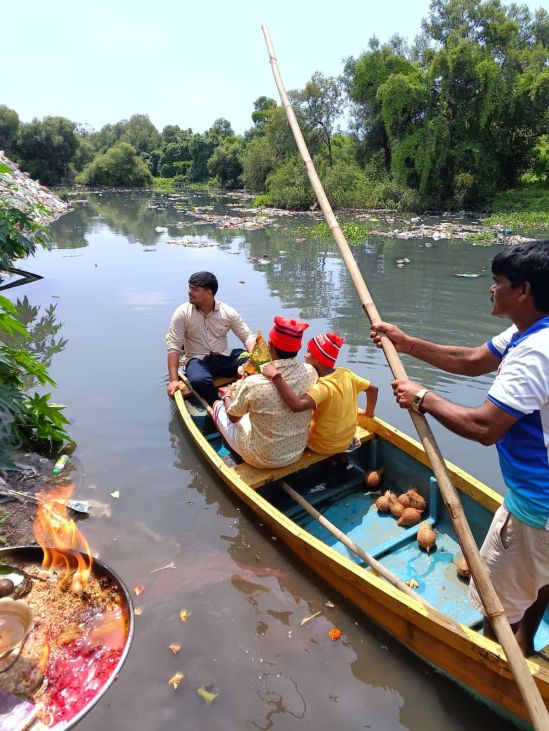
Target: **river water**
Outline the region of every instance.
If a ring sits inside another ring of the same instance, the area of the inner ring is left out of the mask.
[[[453,730],[487,727],[511,728],[467,693],[431,669],[317,579],[244,510],[194,451],[166,394],[165,335],[174,308],[187,299],[187,277],[196,270],[212,270],[220,281],[219,298],[237,308],[253,330],[268,331],[277,312],[311,322],[310,335],[330,329],[346,338],[339,360],[381,387],[377,414],[412,435],[412,421],[393,403],[388,366],[368,338],[369,328],[334,242],[302,240],[298,219],[281,218],[274,227],[253,231],[222,230],[211,224],[176,230],[175,222],[189,219],[165,197],[141,193],[86,194],[51,230],[54,248],[20,265],[44,276],[43,280],[7,291],[12,300],[26,296],[42,315],[51,304],[66,347],[52,357],[51,372],[56,381],[55,400],[66,404],[71,434],[78,445],[71,459],[77,498],[94,500],[102,506],[82,526],[94,552],[121,574],[128,586],[142,585],[133,647],[118,680],[80,726],[81,731],[153,729],[163,731],[334,729],[370,729]],[[478,345],[508,325],[490,316],[489,263],[500,247],[477,247],[457,241],[375,239],[357,246],[353,251],[382,317],[419,336],[452,343]],[[495,450],[460,440],[434,424],[444,455],[498,490],[503,491]],[[409,376],[462,403],[472,405],[482,402],[491,378],[470,379],[446,375],[405,356]],[[237,199],[193,194],[179,206],[210,205],[218,212],[233,213]],[[181,235],[215,245],[198,248],[166,243]],[[207,705],[197,691],[211,684],[220,692],[214,703]],[[332,625],[342,629],[343,639],[333,643],[326,634]],[[177,691],[167,683],[176,671],[185,675]],[[319,610],[321,615],[301,627],[301,620]],[[394,261],[405,256],[411,261],[401,270]],[[177,656],[167,648],[172,642],[182,646]],[[179,617],[181,609],[192,613],[184,624]],[[481,273],[479,278],[455,277],[460,273]],[[168,226],[168,232],[155,233],[155,226]],[[153,574],[171,561],[176,565]]]

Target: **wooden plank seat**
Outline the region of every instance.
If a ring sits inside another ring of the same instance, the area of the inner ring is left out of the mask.
[[[232,468],[236,471],[241,479],[252,489],[257,489],[269,482],[279,480],[309,467],[328,458],[329,455],[321,454],[310,450],[306,448],[301,457],[296,461],[284,467],[278,468],[274,468],[258,469],[244,462],[236,465]],[[356,436],[360,439],[361,443],[368,441],[373,437],[373,433],[359,426],[357,426]],[[181,381],[182,393],[185,398],[193,395],[193,392],[184,381]]]
[[[301,457],[296,461],[284,467],[276,468],[258,469],[244,462],[234,466],[233,469],[248,486],[253,489],[257,489],[269,482],[281,479],[311,466],[328,458],[329,456],[306,449]],[[373,433],[359,426],[356,433],[362,443],[372,439]]]

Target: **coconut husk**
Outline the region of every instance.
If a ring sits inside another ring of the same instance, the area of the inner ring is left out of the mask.
[[[415,488],[411,488],[406,494],[409,500],[409,507],[414,508],[422,512],[427,508],[427,504],[424,498],[419,494]]]
[[[409,527],[417,524],[421,519],[421,513],[418,509],[409,507],[404,509],[402,514],[397,521],[398,525],[405,527]]]
[[[424,521],[420,526],[418,530],[417,537],[418,542],[422,549],[426,550],[428,554],[431,549],[436,546],[436,532],[428,522]]]

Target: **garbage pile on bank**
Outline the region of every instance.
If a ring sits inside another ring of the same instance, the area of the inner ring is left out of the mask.
[[[50,224],[68,211],[69,207],[67,203],[62,200],[50,190],[31,178],[28,174],[23,172],[8,158],[0,150],[0,165],[9,168],[9,172],[3,172],[0,166],[0,195],[3,202],[28,214],[33,221],[42,225]],[[46,210],[36,210],[37,205],[42,207]]]

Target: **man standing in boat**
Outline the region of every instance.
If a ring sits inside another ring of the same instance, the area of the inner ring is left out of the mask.
[[[214,420],[217,427],[233,450],[240,454],[246,462],[257,468],[273,468],[286,466],[298,460],[306,447],[311,410],[294,413],[286,406],[272,381],[263,374],[255,374],[247,377],[237,385],[234,393],[231,388],[221,389],[221,400],[214,405]],[[277,315],[274,319],[274,325],[269,334],[269,350],[276,373],[275,378],[283,376],[294,392],[301,396],[313,386],[317,379],[316,371],[311,365],[297,362],[296,357],[301,347],[303,333],[309,324]]]
[[[493,583],[523,653],[527,655],[534,651],[533,640],[549,599],[549,240],[512,246],[497,254],[492,263],[493,284],[491,288],[492,315],[512,320],[513,325],[483,345],[472,348],[441,345],[409,336],[394,325],[384,322],[372,326],[371,338],[381,348],[381,333],[389,337],[398,352],[409,354],[450,373],[476,376],[496,371],[496,377],[483,404],[475,409],[451,403],[426,387],[407,380],[393,380],[392,385],[399,407],[430,414],[454,433],[486,445],[496,444],[504,480],[509,490],[495,516],[481,550]],[[485,612],[473,582],[470,589],[470,600],[479,611]],[[489,620],[485,617],[484,630],[486,636],[496,639]]]
[[[176,309],[172,317],[170,330],[167,336],[169,382],[167,389],[168,394],[172,399],[181,386],[178,376],[180,355],[183,347],[186,358],[186,374],[194,390],[211,405],[219,397],[212,381],[217,377],[236,377],[238,367],[242,362],[241,357],[243,349],[228,349],[227,334],[231,330],[241,341],[250,354],[255,343],[255,336],[236,310],[226,304],[215,299],[215,295],[218,289],[218,281],[212,273],[205,271],[193,273],[189,279],[189,301]]]

